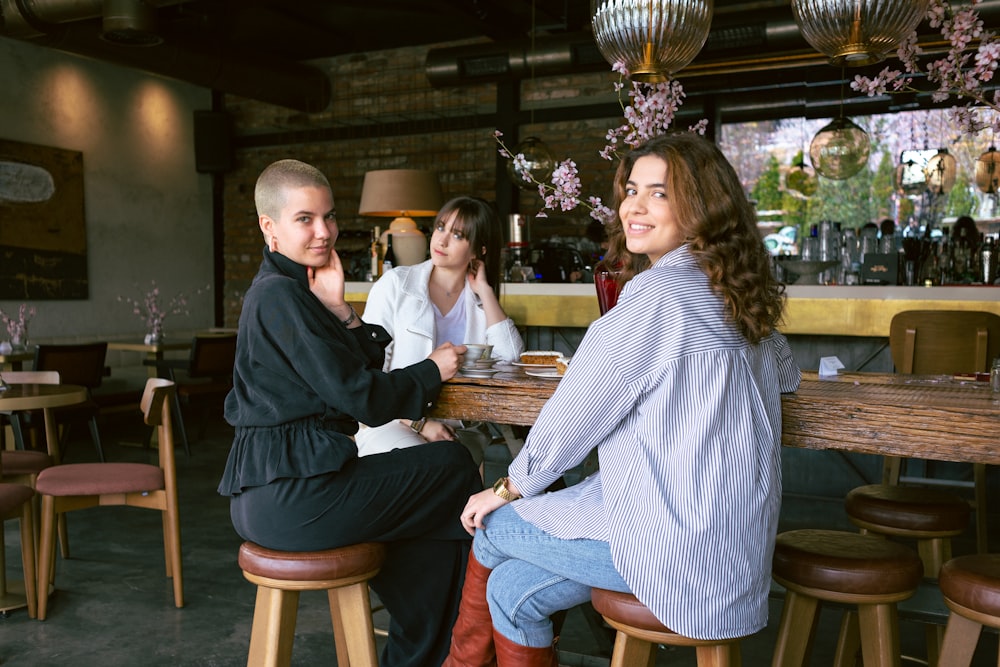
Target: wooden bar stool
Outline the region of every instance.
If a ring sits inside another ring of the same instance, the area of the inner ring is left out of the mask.
[[[654,666],[656,660],[655,645],[660,644],[671,646],[687,646],[696,647],[697,667],[741,667],[740,638],[720,640],[698,640],[678,635],[658,621],[651,611],[632,594],[594,588],[592,592],[592,605],[617,632],[610,667]]]
[[[939,667],[970,667],[983,625],[1000,629],[1000,554],[976,554],[952,559],[945,563],[940,571],[939,584],[946,604],[951,611],[942,646]],[[1000,655],[996,663],[1000,665]]]
[[[895,603],[911,596],[921,580],[922,564],[915,551],[877,536],[830,530],[795,530],[777,535],[771,573],[775,581],[787,589],[772,663],[772,667],[801,667],[805,662],[820,604],[824,601],[857,605],[860,622],[862,651],[866,667],[897,667],[900,663],[898,621]],[[842,629],[834,665],[850,665],[842,650],[846,632]]]
[[[951,538],[960,534],[968,528],[971,510],[968,503],[958,495],[942,490],[924,487],[913,487],[876,484],[854,488],[848,494],[844,505],[849,519],[865,533],[915,540],[926,579],[937,580],[940,567],[951,558],[952,550]],[[935,664],[939,655],[944,630],[943,626],[929,623],[926,627],[927,639],[927,656],[929,664]]]
[[[240,548],[238,562],[246,579],[258,586],[251,634],[248,667],[286,667],[290,665],[300,590],[327,590],[334,633],[338,664],[353,667],[378,667],[368,587],[368,581],[378,573],[384,558],[384,545],[375,543],[363,543],[330,550],[307,552],[291,552],[272,550],[247,541]]]

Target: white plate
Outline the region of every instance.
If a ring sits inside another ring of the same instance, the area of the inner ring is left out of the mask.
[[[558,372],[554,370],[544,371],[538,371],[526,370],[525,373],[530,376],[546,378],[558,379],[562,377]]]
[[[458,371],[462,376],[486,378],[490,377],[494,374],[500,372],[500,369],[491,368],[483,369],[468,369],[463,368]]]
[[[556,368],[556,363],[548,364],[529,364],[515,361],[510,363],[514,366],[525,368],[534,369],[547,369]]]

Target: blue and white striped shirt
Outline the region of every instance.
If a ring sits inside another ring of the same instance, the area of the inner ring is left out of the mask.
[[[566,539],[585,538],[609,541],[615,566],[635,594],[667,627],[692,638],[730,638],[751,634],[766,626],[772,554],[781,498],[781,393],[795,391],[801,376],[784,337],[776,333],[751,346],[727,316],[722,302],[685,244],[627,283],[615,307],[591,325],[553,396],[544,407],[508,474],[524,498],[513,503],[520,516],[552,535]],[[601,470],[566,490],[543,495],[545,488],[597,448]]]

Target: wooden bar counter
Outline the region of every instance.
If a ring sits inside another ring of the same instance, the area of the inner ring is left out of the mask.
[[[871,337],[888,337],[891,317],[902,310],[981,310],[1000,314],[1000,287],[974,286],[939,287],[790,285],[787,289],[788,304],[782,332],[789,335],[804,334]],[[518,283],[503,283],[501,290],[501,304],[518,326],[549,327],[587,327],[599,314],[594,286],[590,284]],[[365,302],[371,283],[351,282],[347,284],[347,300],[357,302]]]
[[[887,374],[849,374],[821,380],[814,373],[804,373],[799,391],[783,396],[783,442],[785,446],[821,450],[825,449],[938,460],[1000,464],[1000,400],[993,396],[987,382],[959,381],[943,376],[910,376]],[[489,422],[531,426],[559,380],[528,376],[520,369],[511,367],[487,379],[457,377],[445,383],[431,416]]]

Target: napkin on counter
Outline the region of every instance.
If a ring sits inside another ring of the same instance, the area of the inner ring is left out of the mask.
[[[838,370],[844,368],[844,364],[835,355],[830,357],[822,357],[820,360],[818,375],[821,377],[835,376],[838,374]]]

